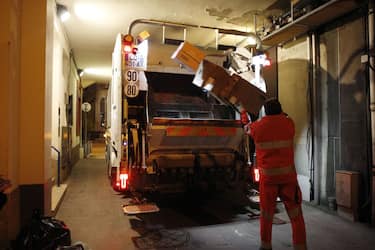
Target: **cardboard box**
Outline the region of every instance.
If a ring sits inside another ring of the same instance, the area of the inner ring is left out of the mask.
[[[238,75],[229,75],[227,71],[223,68],[213,63],[206,60],[203,60],[198,69],[194,79],[193,83],[200,87],[207,88],[208,85],[211,85],[210,91],[220,98],[224,99],[228,101],[234,105],[241,106],[247,111],[254,114],[258,113],[266,98],[266,94],[262,91]]]
[[[228,87],[228,83],[230,80],[230,76],[225,69],[216,64],[204,59],[200,64],[198,69],[196,72],[193,82],[196,85],[203,88],[208,88],[211,92],[220,97],[227,97],[222,95],[221,94],[223,89]]]
[[[253,85],[238,75],[232,75],[232,80],[234,78],[235,84],[230,93],[228,99],[232,104],[241,106],[248,112],[254,114],[258,114],[259,111],[264,103],[266,98],[266,94],[258,88]]]
[[[199,65],[204,58],[205,57],[205,53],[198,48],[185,41],[185,42],[181,43],[177,49],[170,58],[181,64],[189,70],[193,72],[196,72],[199,66]]]

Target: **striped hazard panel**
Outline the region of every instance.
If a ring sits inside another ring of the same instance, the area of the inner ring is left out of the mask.
[[[171,126],[166,128],[166,135],[169,136],[234,136],[236,133],[236,128],[230,127],[213,127],[197,126],[191,127],[193,126]]]

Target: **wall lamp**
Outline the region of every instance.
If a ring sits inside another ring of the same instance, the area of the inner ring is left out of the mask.
[[[77,75],[78,73],[79,77],[82,77],[84,74],[84,70],[80,69],[77,69]]]
[[[66,6],[59,4],[57,4],[57,14],[61,21],[63,22],[67,21],[70,17],[70,14]]]

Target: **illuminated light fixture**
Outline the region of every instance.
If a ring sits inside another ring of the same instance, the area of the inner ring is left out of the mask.
[[[263,52],[258,52],[258,54],[252,58],[252,64],[257,65],[265,66],[269,66],[271,65],[271,61],[267,58],[267,54],[266,54]]]
[[[265,59],[263,65],[265,67],[270,66],[271,65],[271,61],[269,59]]]
[[[66,6],[59,4],[57,4],[57,14],[61,21],[63,22],[67,21],[70,17],[70,14]]]
[[[132,47],[129,45],[124,45],[124,51],[125,53],[129,53],[132,52]]]
[[[253,36],[248,36],[246,40],[248,45],[257,45],[257,41],[255,37]]]
[[[128,174],[120,174],[120,185],[121,189],[126,189],[127,186]]]
[[[208,91],[211,91],[213,88],[214,87],[212,83],[207,83],[209,84],[206,84],[203,88]]]
[[[102,11],[106,9],[104,8],[100,8],[92,4],[86,3],[77,3],[79,4],[75,4],[74,11],[77,17],[84,20],[96,21],[105,19],[107,15]]]
[[[259,182],[260,181],[260,177],[259,168],[254,167],[253,172],[254,176],[254,180],[255,182]]]
[[[129,53],[133,52],[134,42],[134,38],[129,34],[128,34],[124,36],[122,40],[123,48],[123,49],[125,53]]]
[[[87,74],[96,75],[94,76],[110,77],[112,73],[111,68],[104,67],[102,68],[88,68],[84,69],[84,73]]]
[[[80,69],[77,69],[77,73],[81,78],[84,74],[84,70]]]

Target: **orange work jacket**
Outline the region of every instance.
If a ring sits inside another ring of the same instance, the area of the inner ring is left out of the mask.
[[[290,118],[283,114],[277,115],[268,115],[250,125],[250,134],[255,142],[257,166],[260,168],[260,181],[265,183],[276,184],[288,183],[289,182],[296,181],[296,173],[294,163],[294,152],[293,141],[295,133],[295,129],[293,121]]]

